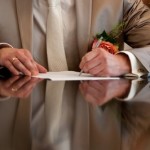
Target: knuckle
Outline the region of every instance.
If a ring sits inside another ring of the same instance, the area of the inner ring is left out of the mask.
[[[29,55],[31,57],[32,56],[31,53],[28,49],[23,49],[22,52],[23,50],[24,54]]]
[[[12,62],[16,67],[16,65],[20,66],[19,60],[16,59],[16,60]]]
[[[89,61],[89,57],[87,56],[86,56],[83,58],[84,62],[88,62]]]
[[[20,57],[22,55],[22,51],[20,50],[16,50],[15,53],[16,56]]]
[[[21,61],[24,63],[29,64],[29,59],[25,57],[24,58],[23,56]]]
[[[29,60],[28,62],[26,62],[25,66],[31,71],[36,70],[35,64],[34,66],[33,63],[32,64]]]
[[[28,50],[29,49],[22,49],[22,51],[30,53]]]

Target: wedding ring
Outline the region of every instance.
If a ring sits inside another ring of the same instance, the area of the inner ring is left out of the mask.
[[[16,88],[12,88],[11,91],[14,92],[18,91],[18,89]]]
[[[19,58],[13,57],[12,59],[12,63],[13,62]]]

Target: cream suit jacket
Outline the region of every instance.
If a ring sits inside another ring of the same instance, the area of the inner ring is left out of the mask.
[[[146,68],[150,72],[150,48],[147,46],[150,45],[150,11],[148,7],[143,4],[142,0],[76,0],[77,27],[77,36],[80,58],[87,52],[93,38],[96,34],[106,30],[107,32],[111,31],[114,26],[125,19],[126,25],[124,32],[121,38],[122,42],[124,41],[128,43],[131,47],[136,48],[130,52],[134,53]],[[33,23],[32,4],[32,0],[1,0],[0,3],[0,42],[5,42],[10,44],[14,47],[27,49],[32,50],[33,45],[32,44],[32,33]],[[140,48],[142,47],[146,47],[148,48]]]

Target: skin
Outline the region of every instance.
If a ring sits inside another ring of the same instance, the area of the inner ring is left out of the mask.
[[[86,73],[89,73],[95,76],[119,76],[124,74],[127,73],[131,72],[131,67],[129,59],[125,54],[119,54],[115,55],[111,54],[104,49],[102,48],[95,48],[84,56],[81,61],[80,66],[79,66],[81,70],[82,70]]]
[[[0,51],[0,65],[5,67],[9,69],[13,75],[19,75],[20,73],[20,72],[25,75],[29,76],[33,75],[37,75],[39,73],[45,73],[47,71],[46,68],[45,68],[36,62],[33,58],[31,54],[28,50],[24,49],[8,48],[2,48]],[[14,60],[13,59],[13,58],[18,58]]]
[[[122,97],[126,95],[126,93],[129,89],[131,84],[129,80],[101,80],[99,81],[88,81],[82,82],[79,86],[80,90],[82,94],[85,99],[85,100],[94,105],[98,105],[100,106],[106,103],[112,99],[112,98],[117,97]]]
[[[121,54],[115,55],[111,54],[102,48],[94,48],[91,52],[87,53],[82,59],[79,67],[86,73],[89,73],[95,76],[118,76],[131,72],[131,67],[130,62],[128,58],[125,54]],[[43,73],[47,72],[46,68],[45,68],[36,62],[33,58],[31,54],[28,50],[24,49],[8,48],[2,48],[0,51],[0,65],[5,67],[9,69],[13,75],[19,75],[21,71],[21,73],[28,76],[36,75],[39,73]],[[18,58],[14,60],[13,59],[13,58]]]
[[[6,80],[1,80],[0,83],[0,96],[5,97],[11,96],[12,97],[24,98],[28,97],[36,85],[41,81],[43,80],[37,78],[33,78],[29,76],[24,76],[22,77],[18,76],[14,76],[12,77],[5,81]]]

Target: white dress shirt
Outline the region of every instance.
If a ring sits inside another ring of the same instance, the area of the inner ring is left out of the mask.
[[[63,21],[63,28],[64,46],[68,63],[69,70],[78,70],[79,68],[79,53],[77,45],[76,19],[75,2],[74,0],[61,0],[62,13]],[[34,21],[33,40],[33,57],[41,64],[45,66],[46,66],[47,62],[47,60],[42,58],[47,58],[46,53],[46,31],[47,27],[46,26],[48,11],[48,4],[47,0],[33,0],[33,13]],[[58,43],[59,45],[59,40]],[[38,43],[37,41],[38,39]]]

